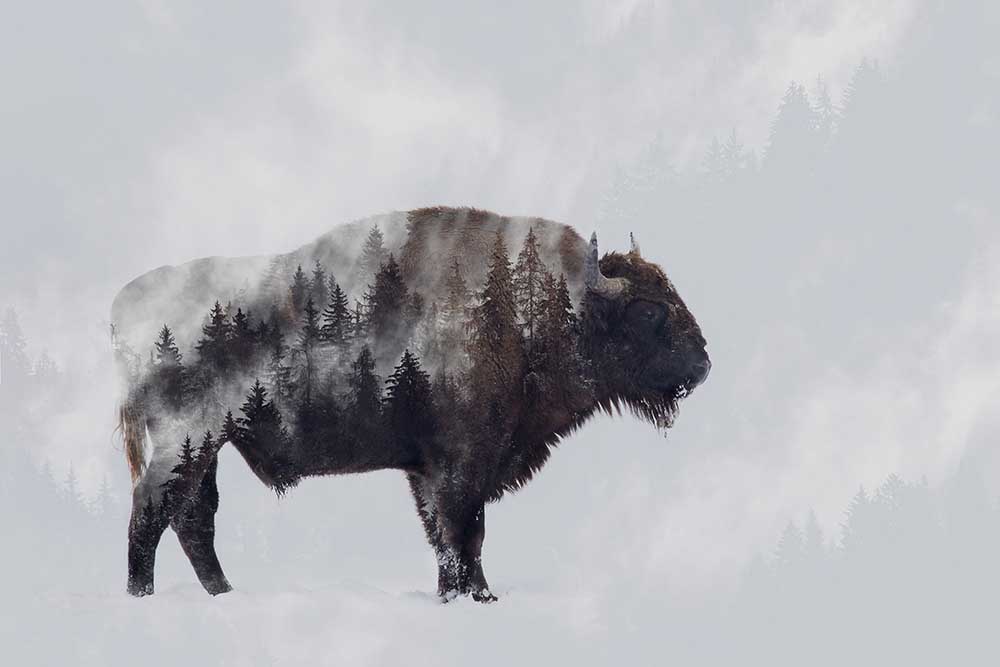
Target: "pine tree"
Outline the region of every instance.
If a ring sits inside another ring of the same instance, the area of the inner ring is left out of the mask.
[[[209,314],[209,322],[202,327],[203,338],[195,345],[199,353],[201,363],[217,371],[227,371],[231,366],[231,362],[229,346],[231,331],[231,326],[223,308],[217,300]]]
[[[292,390],[291,381],[291,367],[285,363],[289,350],[281,333],[272,334],[270,344],[269,357],[267,362],[265,376],[272,393],[276,400],[283,404],[290,399]]]
[[[434,430],[434,421],[430,379],[427,373],[423,371],[417,358],[407,349],[403,354],[399,363],[386,381],[387,387],[384,408],[387,423],[394,438],[400,443],[414,444],[432,435]]]
[[[382,400],[380,380],[375,371],[375,359],[369,347],[365,345],[352,365],[350,374],[348,378],[348,415],[353,429],[361,429],[370,435],[373,429],[379,422],[381,415],[381,406]]]
[[[184,439],[178,455],[179,462],[170,470],[175,474],[182,477],[188,476],[193,468],[194,460],[194,448],[189,434]]]
[[[286,297],[287,273],[287,258],[284,256],[276,256],[270,260],[269,265],[261,284],[261,291],[265,301],[283,301]]]
[[[851,500],[846,513],[846,519],[842,524],[841,549],[848,555],[855,554],[867,546],[872,536],[874,523],[873,503],[862,486]]]
[[[231,410],[228,410],[221,429],[221,439],[223,442],[238,443],[241,436],[241,429],[234,417]]]
[[[216,456],[217,450],[217,444],[214,439],[211,430],[206,430],[198,449],[195,459],[196,468],[204,470],[212,459]],[[232,416],[231,411],[227,413],[227,419],[231,420]]]
[[[297,351],[301,354],[303,361],[303,380],[304,394],[308,400],[311,396],[316,370],[316,347],[320,339],[319,316],[311,296],[307,300],[303,313],[302,323],[298,337],[298,346]]]
[[[774,560],[776,570],[782,574],[795,574],[801,565],[803,556],[803,534],[794,521],[789,521],[779,541]]]
[[[281,415],[273,401],[269,400],[266,388],[257,379],[252,386],[241,408],[243,416],[235,420],[239,427],[236,437],[243,446],[251,450],[270,451],[288,446],[288,436],[283,424]]]
[[[240,370],[248,370],[251,366],[256,355],[256,341],[257,337],[251,325],[250,311],[243,313],[242,308],[238,308],[232,319],[231,349],[234,363]]]
[[[512,387],[515,378],[520,377],[523,357],[509,258],[502,234],[498,230],[491,252],[486,283],[479,295],[479,304],[472,309],[472,316],[469,325],[469,351],[472,367],[472,382],[475,394],[484,397],[495,397]]]
[[[182,356],[175,343],[173,335],[168,326],[164,324],[154,345],[155,349],[154,381],[161,397],[170,409],[177,410],[183,405],[185,396],[185,381],[184,370],[181,362]]]
[[[565,276],[561,273],[558,281],[548,272],[543,285],[543,299],[540,312],[539,335],[541,339],[540,355],[546,359],[545,364],[553,369],[560,364],[569,361],[575,348],[578,335],[578,321],[574,312]]]
[[[414,341],[421,357],[427,361],[430,368],[441,368],[444,364],[444,352],[439,334],[439,310],[436,302],[432,302],[430,307],[418,323],[414,333]]]
[[[170,469],[173,476],[167,479],[161,486],[164,494],[163,505],[173,505],[173,501],[179,500],[179,494],[191,492],[191,479],[194,469],[195,457],[190,435],[186,435],[178,455],[178,462]]]
[[[326,303],[329,295],[327,281],[327,274],[321,263],[317,260],[313,269],[309,293],[315,304],[321,306]]]
[[[815,102],[813,108],[818,136],[817,141],[821,151],[827,150],[833,138],[836,127],[838,112],[832,100],[825,80],[818,76],[814,93]]]
[[[300,264],[297,268],[293,276],[289,291],[292,306],[295,316],[298,316],[305,304],[309,293],[309,284],[308,279]]]
[[[771,128],[768,147],[765,157],[765,166],[782,174],[795,173],[812,168],[818,145],[815,114],[803,86],[793,81],[786,90]]]
[[[362,249],[361,264],[365,277],[374,277],[387,259],[388,253],[384,245],[384,238],[377,225],[372,227]]]
[[[28,357],[25,351],[26,345],[16,312],[13,308],[7,308],[0,323],[0,386],[15,390],[26,380],[30,366]]]
[[[461,267],[457,258],[453,258],[445,281],[446,297],[441,315],[449,320],[464,323],[471,295],[463,276]]]
[[[726,177],[731,179],[738,176],[742,173],[747,171],[752,170],[751,159],[745,150],[744,145],[739,139],[735,128],[733,128],[722,150],[723,156],[723,167]]]
[[[375,342],[377,355],[383,358],[395,358],[409,337],[406,307],[409,300],[409,294],[394,256],[389,254],[388,259],[378,271],[368,307],[369,331]]]
[[[465,367],[466,327],[471,296],[457,258],[453,258],[445,280],[446,294],[445,300],[440,312],[441,324],[440,339],[442,368],[448,367],[452,361],[459,368]]]
[[[155,356],[157,364],[163,367],[176,367],[181,365],[182,357],[176,344],[172,333],[168,326],[164,324],[159,333],[157,341],[155,343]]]
[[[515,302],[526,334],[529,351],[533,349],[536,329],[543,297],[543,282],[547,270],[539,254],[539,244],[532,227],[529,229],[512,274],[512,283]]]
[[[330,344],[342,351],[348,347],[353,336],[353,327],[352,316],[346,295],[337,283],[333,283],[328,304],[322,313],[323,322],[320,332],[320,336],[323,342]]]

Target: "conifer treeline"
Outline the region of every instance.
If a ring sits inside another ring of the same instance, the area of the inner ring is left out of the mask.
[[[237,419],[230,413],[219,429],[225,440],[239,439],[242,448],[268,447],[274,451],[318,453],[339,439],[355,444],[391,441],[411,443],[430,436],[474,396],[497,405],[526,369],[535,389],[579,386],[583,382],[577,344],[579,329],[565,276],[552,274],[542,258],[537,235],[529,229],[513,269],[503,235],[495,235],[482,290],[471,292],[458,257],[452,258],[441,274],[442,295],[428,305],[421,294],[407,286],[395,256],[386,249],[377,226],[368,234],[359,263],[363,271],[372,270],[366,291],[351,310],[349,295],[320,261],[313,266],[310,277],[300,264],[270,305],[267,318],[256,318],[252,310],[215,301],[193,346],[194,360],[186,361],[168,324],[163,324],[150,358],[149,381],[170,410],[195,409],[213,386],[242,381],[252,382]],[[262,292],[274,295],[279,258],[261,280]],[[378,372],[385,362],[385,379]]]

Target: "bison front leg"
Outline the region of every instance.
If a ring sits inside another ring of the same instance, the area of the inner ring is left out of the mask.
[[[464,511],[445,511],[441,513],[443,552],[439,559],[439,563],[446,572],[444,598],[448,599],[457,595],[471,595],[478,602],[492,602],[498,600],[490,591],[482,567],[482,547],[485,536],[485,514],[484,505],[480,501]]]
[[[408,480],[427,539],[434,550],[438,565],[438,595],[445,602],[459,595],[472,595],[477,601],[488,602],[496,601],[496,597],[491,594],[482,568],[481,557],[482,544],[485,536],[484,507],[482,502],[469,503],[465,494],[452,494],[450,499],[443,496],[428,478],[422,475],[410,474]]]

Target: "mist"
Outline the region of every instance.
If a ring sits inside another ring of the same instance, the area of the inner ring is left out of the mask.
[[[107,3],[87,9],[43,3],[13,8],[0,45],[4,78],[0,308],[17,311],[32,390],[3,394],[0,487],[16,546],[0,557],[3,579],[15,594],[0,606],[3,625],[28,638],[20,664],[44,664],[63,656],[108,665],[151,648],[150,662],[377,664],[511,659],[514,647],[495,647],[505,630],[537,659],[569,655],[598,665],[613,659],[718,663],[738,654],[783,662],[901,654],[918,664],[949,656],[984,661],[981,626],[996,579],[979,559],[997,546],[997,402],[1000,397],[1000,231],[995,177],[1000,137],[999,11],[986,3],[910,1],[880,3],[564,2],[483,8],[459,3],[292,3],[264,8],[178,2]],[[600,236],[603,250],[626,250],[634,232],[645,257],[660,264],[701,324],[714,365],[710,379],[683,403],[675,426],[664,434],[630,416],[598,418],[562,443],[531,485],[489,508],[484,553],[500,603],[484,610],[468,602],[437,607],[429,584],[434,568],[403,480],[391,473],[309,480],[280,501],[259,483],[231,447],[220,452],[219,552],[236,592],[213,600],[203,594],[171,534],[161,543],[157,598],[134,603],[123,594],[129,479],[115,429],[116,394],[108,329],[112,299],[127,282],[153,268],[209,257],[288,253],[340,225],[369,216],[436,204],[475,206],[507,215],[542,216]],[[790,521],[805,536],[811,524],[822,534],[823,558],[787,568]],[[859,528],[848,511],[862,486],[873,507],[872,529]],[[879,588],[906,560],[923,566],[895,588]],[[853,530],[868,530],[870,551],[850,557]],[[403,641],[409,627],[452,641]],[[240,627],[259,630],[253,641],[237,642]],[[37,372],[44,351],[58,370]],[[821,586],[838,580],[846,601]],[[203,650],[185,659],[184,642]]]

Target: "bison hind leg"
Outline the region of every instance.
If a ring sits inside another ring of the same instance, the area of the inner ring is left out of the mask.
[[[190,502],[173,516],[170,523],[201,584],[209,594],[216,595],[233,590],[221,567],[214,547],[215,529],[215,514],[218,508],[219,500],[216,479],[217,459],[213,458]]]

